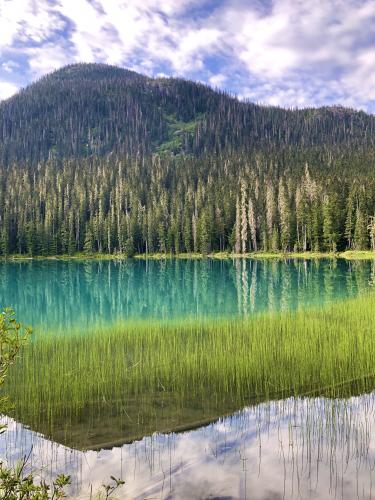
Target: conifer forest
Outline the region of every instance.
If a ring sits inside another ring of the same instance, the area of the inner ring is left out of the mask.
[[[19,254],[33,256],[99,252],[111,254],[192,253],[232,252],[238,254],[256,251],[289,252],[328,252],[375,249],[375,118],[365,113],[339,107],[298,110],[287,110],[242,102],[227,94],[193,82],[175,79],[152,79],[110,65],[71,65],[43,78],[0,105],[0,251],[2,255]]]

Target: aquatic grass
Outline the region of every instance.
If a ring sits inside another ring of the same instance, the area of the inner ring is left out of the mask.
[[[156,321],[144,320],[122,322],[106,327],[92,328],[88,331],[72,331],[57,337],[53,332],[36,335],[28,350],[13,371],[7,389],[16,405],[16,418],[60,442],[81,447],[94,447],[98,443],[132,439],[157,430],[172,430],[192,425],[237,409],[247,404],[292,396],[311,395],[345,396],[369,391],[374,387],[375,371],[375,293],[358,298],[303,310],[284,312],[262,313],[243,319],[213,319]]]

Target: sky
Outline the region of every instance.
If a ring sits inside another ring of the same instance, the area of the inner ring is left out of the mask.
[[[66,65],[81,62],[98,62],[122,66],[150,76],[176,76],[200,81],[235,94],[241,99],[290,108],[339,104],[375,113],[375,0],[0,0],[0,100],[10,97],[18,90],[51,71]]]

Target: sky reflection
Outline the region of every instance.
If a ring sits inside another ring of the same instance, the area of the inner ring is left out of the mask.
[[[41,469],[42,476],[47,479],[61,472],[70,473],[73,479],[71,498],[90,498],[91,487],[94,492],[113,475],[124,479],[126,483],[121,493],[121,498],[187,498],[191,499],[212,498],[270,499],[295,498],[341,499],[371,498],[375,462],[374,413],[375,393],[345,400],[311,399],[296,399],[267,403],[245,409],[202,428],[177,434],[155,434],[138,441],[108,450],[79,452],[54,443],[8,418],[8,431],[0,439],[0,454],[12,464],[31,450],[30,465],[35,470]]]

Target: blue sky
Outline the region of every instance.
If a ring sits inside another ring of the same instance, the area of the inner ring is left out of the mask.
[[[288,107],[301,107],[337,104],[364,109],[375,114],[375,0],[24,0],[0,0],[0,99],[6,98],[44,74],[67,64],[78,62],[99,62],[119,65],[151,76],[170,75],[203,81],[213,86],[228,90],[251,101]]]

